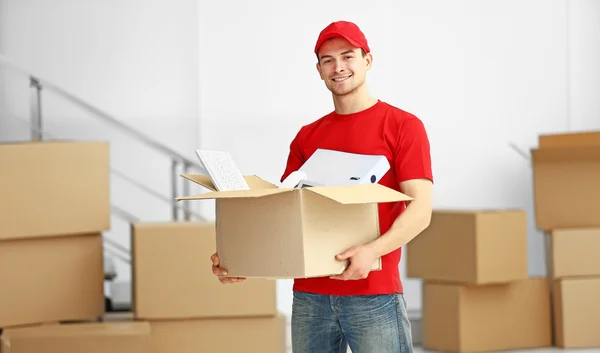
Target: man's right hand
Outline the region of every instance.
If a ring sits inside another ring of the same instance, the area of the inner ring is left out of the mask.
[[[227,271],[224,269],[219,267],[220,265],[220,261],[218,256],[216,252],[215,254],[211,255],[213,275],[214,274],[219,277],[219,281],[224,284],[243,282],[246,278],[240,277],[220,277],[227,275]]]

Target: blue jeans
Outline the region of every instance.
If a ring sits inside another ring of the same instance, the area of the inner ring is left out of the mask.
[[[292,353],[347,353],[348,345],[353,353],[412,353],[413,349],[410,323],[408,319],[405,300],[402,294],[357,296],[331,296],[314,294],[302,292],[294,292],[291,323]]]

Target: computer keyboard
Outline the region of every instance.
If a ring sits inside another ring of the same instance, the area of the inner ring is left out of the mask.
[[[198,157],[211,178],[213,183],[218,191],[250,190],[250,188],[239,169],[237,167],[232,157],[228,152],[222,151],[196,150]]]

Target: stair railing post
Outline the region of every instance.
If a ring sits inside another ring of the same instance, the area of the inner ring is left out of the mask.
[[[171,196],[172,194],[172,220],[177,222],[179,213],[177,207],[177,202],[176,197],[178,197],[178,171],[177,173],[178,167],[178,160],[172,157],[172,172],[171,174],[172,190]]]
[[[31,141],[40,141],[43,139],[42,126],[41,93],[42,87],[38,79],[33,76],[30,76],[30,119]]]
[[[186,201],[183,205],[184,209],[184,217],[185,221],[191,221],[190,203]],[[183,185],[183,196],[190,196],[190,183],[188,182],[184,182]],[[188,174],[191,167],[191,166],[188,162],[184,162],[183,167],[183,172],[184,174]]]

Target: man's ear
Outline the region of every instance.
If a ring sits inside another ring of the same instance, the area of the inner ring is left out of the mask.
[[[371,53],[369,53],[365,55],[365,59],[367,64],[367,71],[371,70],[373,58]]]

